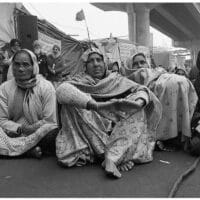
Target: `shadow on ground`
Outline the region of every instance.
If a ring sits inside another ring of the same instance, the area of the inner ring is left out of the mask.
[[[16,158],[12,159],[4,158],[0,158],[0,197],[167,197],[173,184],[179,175],[183,172],[194,162],[195,158],[188,155],[182,152],[155,152],[154,161],[150,163],[141,165],[137,165],[129,172],[124,172],[121,179],[117,180],[106,177],[102,168],[98,165],[88,165],[83,167],[65,168],[61,168],[57,163],[55,157],[46,157],[41,160],[37,160],[28,158]],[[176,196],[179,197],[200,197],[200,167],[199,165],[195,172],[186,179],[179,189]],[[168,163],[162,161],[164,161],[170,162]]]

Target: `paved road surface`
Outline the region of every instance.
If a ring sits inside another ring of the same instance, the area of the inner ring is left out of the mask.
[[[46,157],[41,160],[26,158],[18,158],[10,159],[0,158],[0,197],[167,197],[170,190],[177,177],[184,171],[194,162],[195,158],[188,155],[182,152],[174,152],[170,153],[164,152],[155,152],[154,161],[148,164],[138,165],[133,168],[130,172],[124,172],[122,178],[118,180],[106,177],[102,168],[98,165],[88,165],[83,167],[65,168],[58,166],[54,157]],[[185,180],[177,193],[177,197],[200,197],[200,165],[199,163],[197,170]],[[161,162],[160,160],[168,161],[169,164]]]

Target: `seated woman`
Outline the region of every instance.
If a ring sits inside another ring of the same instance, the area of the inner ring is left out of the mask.
[[[153,153],[156,135],[156,128],[161,116],[161,104],[152,92],[145,87],[135,83],[117,73],[109,73],[105,64],[103,54],[97,49],[93,48],[88,50],[83,54],[82,58],[84,62],[85,72],[74,77],[58,86],[56,93],[58,102],[62,104],[61,113],[61,121],[62,127],[56,139],[56,152],[59,162],[63,165],[68,167],[84,165],[88,162],[94,162],[95,159],[105,159],[103,165],[107,174],[119,178],[122,176],[119,170],[129,170],[133,167],[134,163],[143,163],[153,161]],[[112,128],[110,132],[110,127]]]
[[[191,128],[190,124],[191,120],[197,101],[197,96],[194,88],[191,82],[186,77],[174,74],[167,73],[164,69],[159,67],[154,69],[151,68],[150,69],[145,56],[143,53],[138,53],[129,60],[128,65],[125,70],[128,78],[136,82],[144,85],[151,89],[160,101],[162,105],[163,112],[162,113],[162,118],[159,124],[157,131],[157,140],[165,141],[165,144],[168,144],[168,149],[165,148],[162,142],[158,142],[158,146],[163,150],[171,150],[175,147],[183,142],[183,144],[188,144],[184,142],[191,137]],[[168,140],[173,138],[178,138],[178,144],[176,139],[174,140]],[[174,145],[170,146],[173,141]]]
[[[30,155],[36,156],[37,158],[41,157],[42,150],[53,150],[55,141],[57,125],[56,112],[56,99],[55,90],[52,84],[40,75],[38,75],[39,71],[36,57],[30,50],[23,49],[15,53],[12,59],[12,66],[14,78],[4,83],[0,87],[0,155],[13,156],[23,155],[26,151]],[[49,145],[52,149],[48,149]]]

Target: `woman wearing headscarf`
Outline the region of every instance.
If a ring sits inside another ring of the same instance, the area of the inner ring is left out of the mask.
[[[48,73],[47,80],[51,81],[56,88],[58,84],[58,83],[63,81],[63,80],[67,74],[66,71],[66,65],[64,60],[61,54],[61,50],[59,46],[58,45],[54,45],[52,48],[52,54],[48,55],[47,57]]]
[[[62,104],[61,113],[61,121],[62,127],[56,139],[56,151],[59,162],[68,167],[82,165],[88,162],[94,162],[95,159],[104,159],[103,166],[107,174],[118,178],[122,177],[119,171],[129,170],[133,167],[134,163],[143,163],[153,161],[153,151],[155,142],[157,125],[161,116],[161,107],[160,103],[153,93],[145,87],[137,84],[120,75],[119,73],[109,73],[105,64],[103,55],[98,49],[92,48],[86,51],[82,56],[84,63],[85,71],[81,74],[75,76],[58,86],[56,93],[58,102]],[[109,136],[108,132],[111,132]]]
[[[0,155],[13,156],[23,155],[26,151],[30,154],[35,154],[32,156],[40,157],[43,149],[43,147],[46,151],[46,143],[48,138],[52,138],[55,133],[57,127],[56,110],[56,101],[55,90],[52,84],[39,75],[39,69],[35,55],[30,50],[23,49],[14,54],[11,65],[12,67],[14,78],[4,83],[0,87]],[[54,137],[54,141],[50,142],[53,148],[53,143],[55,143],[55,135]],[[40,140],[42,145],[40,148]]]
[[[136,82],[144,85],[151,89],[160,101],[162,105],[162,118],[160,122],[157,130],[157,134],[158,146],[162,150],[172,150],[177,145],[183,142],[184,145],[187,145],[189,137],[191,139],[191,127],[190,123],[197,101],[197,96],[194,88],[192,84],[186,77],[174,74],[167,73],[164,69],[159,67],[154,69],[149,68],[146,57],[143,53],[138,53],[131,57],[126,68],[125,67],[126,76],[130,79]],[[168,145],[168,149],[164,147],[163,142],[159,141],[163,141]],[[176,139],[170,140],[178,137],[178,144]],[[174,145],[170,143],[174,142]]]
[[[188,78],[188,74],[186,70],[185,66],[179,66],[175,67],[174,73],[179,75],[186,76],[184,77]]]

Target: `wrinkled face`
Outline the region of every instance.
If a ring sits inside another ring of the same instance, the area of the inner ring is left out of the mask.
[[[89,55],[86,65],[86,73],[90,75],[91,77],[99,79],[102,79],[105,73],[106,67],[105,69],[105,64],[103,60],[102,56],[98,55],[100,54],[94,53],[90,55]]]
[[[24,52],[19,52],[21,53],[18,53],[15,57],[13,61],[13,73],[15,78],[19,80],[26,80],[30,79],[33,73],[33,64],[32,66],[30,55],[29,57],[28,53]]]
[[[17,42],[15,42],[14,46],[11,47],[12,51],[15,52],[19,51],[21,48],[20,44]]]
[[[133,69],[148,68],[148,65],[145,58],[141,55],[137,55],[137,57],[136,55],[133,61],[132,67]]]

